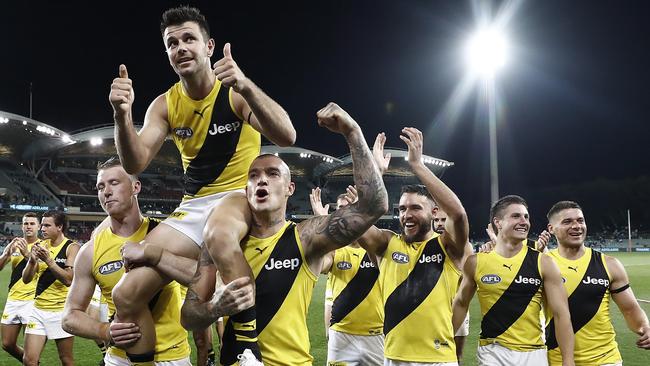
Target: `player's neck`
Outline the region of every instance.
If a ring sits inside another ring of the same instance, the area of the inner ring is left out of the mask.
[[[584,255],[586,250],[584,244],[577,246],[569,246],[558,244],[558,250],[559,254],[564,258],[572,260],[576,260],[580,258]]]
[[[34,237],[24,237],[25,241],[26,239],[27,244],[32,244],[38,241],[38,237],[36,236],[32,236]]]
[[[132,235],[139,229],[143,222],[144,218],[138,210],[133,213],[126,215],[122,217],[117,217],[111,216],[111,221],[110,226],[112,233],[118,236],[123,237],[128,237]]]
[[[63,241],[65,237],[63,233],[60,234],[62,235],[60,235],[54,239],[51,239],[50,242],[50,247],[55,247],[61,244]]]
[[[518,240],[510,238],[499,238],[498,236],[495,248],[495,252],[503,257],[508,258],[514,257],[516,255],[523,249],[523,240]]]
[[[272,212],[267,211],[263,212],[253,212],[253,221],[250,232],[253,237],[260,238],[264,238],[269,237],[277,233],[284,225],[286,222],[284,209]]]
[[[211,69],[207,68],[205,71],[198,72],[187,78],[183,77],[180,79],[185,92],[192,100],[201,100],[208,96],[212,90],[216,81],[216,77],[213,73]]]

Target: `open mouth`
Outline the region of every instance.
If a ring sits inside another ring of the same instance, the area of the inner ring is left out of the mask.
[[[259,199],[264,199],[268,197],[269,195],[269,193],[267,189],[263,188],[258,188],[255,193],[255,196]]]

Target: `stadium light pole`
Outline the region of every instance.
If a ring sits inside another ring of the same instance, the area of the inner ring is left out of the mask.
[[[466,60],[468,64],[470,73],[479,79],[487,106],[487,115],[489,130],[490,160],[490,175],[491,197],[492,203],[496,202],[499,197],[498,159],[497,142],[497,103],[496,84],[495,80],[497,72],[505,66],[507,62],[507,58],[508,44],[506,38],[496,26],[481,28],[468,39],[466,46]]]

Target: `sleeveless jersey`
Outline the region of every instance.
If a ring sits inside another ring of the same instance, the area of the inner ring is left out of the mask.
[[[69,288],[59,281],[48,267],[45,262],[38,261],[38,278],[36,286],[34,306],[38,309],[53,312],[58,312],[63,311],[65,302]],[[62,243],[52,248],[50,239],[41,241],[41,245],[49,250],[50,256],[59,267],[65,268],[67,259],[67,249],[74,242],[64,237]]]
[[[155,295],[149,303],[155,325],[156,336],[155,353],[155,361],[172,361],[190,356],[190,348],[187,338],[187,331],[180,325],[180,315],[181,301],[179,283],[171,282]],[[108,306],[111,317],[115,314],[115,307],[112,297],[113,289],[124,273],[122,258],[120,250],[126,241],[139,242],[157,225],[158,221],[154,219],[145,218],[137,231],[129,237],[122,237],[115,235],[109,226],[95,235],[92,265],[92,274],[99,286]],[[117,357],[126,358],[125,351],[112,346],[108,351]]]
[[[363,248],[355,248],[348,246],[335,250],[334,259],[330,272],[332,296],[333,301],[330,326],[333,330],[356,335],[377,335],[382,334],[383,316],[383,306],[378,281],[379,271]]]
[[[380,274],[379,278],[384,308],[385,357],[392,360],[429,363],[457,362],[452,321],[452,303],[461,274],[449,258],[437,232],[432,238],[425,242],[406,243],[400,235],[394,234],[390,240],[380,265]]]
[[[19,250],[15,249],[10,258],[12,269],[10,280],[8,286],[8,293],[7,300],[27,301],[34,300],[35,292],[38,279],[36,275],[33,280],[27,284],[22,281],[22,273],[28,261],[28,258],[23,257]],[[35,243],[39,243],[42,241],[38,240],[34,243],[28,244],[27,251],[30,252]]]
[[[180,152],[184,173],[184,200],[201,197],[217,193],[244,188],[247,182],[247,172],[254,158],[259,155],[261,147],[261,135],[241,116],[236,115],[232,106],[231,89],[222,87],[220,80],[215,80],[215,84],[208,96],[201,100],[193,100],[185,92],[180,81],[173,86],[165,93],[168,112],[168,119],[173,140]]]
[[[522,244],[521,251],[511,258],[504,258],[495,251],[487,253],[478,253],[475,278],[482,317],[479,345],[485,345],[497,342],[503,346],[516,351],[528,351],[544,348],[543,333],[540,317],[542,297],[542,287],[543,281],[540,268],[540,253]]]
[[[616,364],[622,361],[617,345],[614,329],[609,314],[609,307],[610,299],[609,286],[611,279],[607,269],[604,254],[586,247],[583,256],[575,261],[562,257],[557,249],[552,250],[549,254],[556,262],[560,270],[567,293],[572,325],[575,335],[574,357],[576,365]],[[545,318],[549,320],[546,329],[549,364],[554,365],[561,365],[563,360],[557,343],[552,312],[547,309]]]
[[[295,223],[288,221],[282,229],[272,236],[264,239],[249,236],[244,242],[243,252],[254,273],[256,284],[256,326],[258,334],[258,342],[265,366],[277,366],[282,365],[291,366],[312,365],[313,357],[309,354],[310,346],[307,324],[307,312],[317,278],[308,267]],[[231,356],[235,337],[231,318],[225,324],[222,353]]]

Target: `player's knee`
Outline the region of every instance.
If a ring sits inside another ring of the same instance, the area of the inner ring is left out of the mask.
[[[31,355],[27,353],[26,352],[23,356],[23,365],[26,366],[38,366],[39,359],[38,356],[34,355]]]
[[[239,242],[239,234],[234,230],[218,226],[212,226],[210,227],[206,227],[203,233],[204,241],[213,256],[215,255],[227,258],[233,253],[241,250]]]
[[[130,286],[123,286],[124,282],[121,282],[113,289],[112,293],[112,297],[119,314],[122,318],[131,316],[131,315],[135,314],[142,303],[142,301],[137,301],[140,297],[136,295],[134,289],[131,289]]]
[[[2,339],[2,349],[7,352],[12,353],[12,351],[14,351],[16,347],[16,343],[8,339]]]

